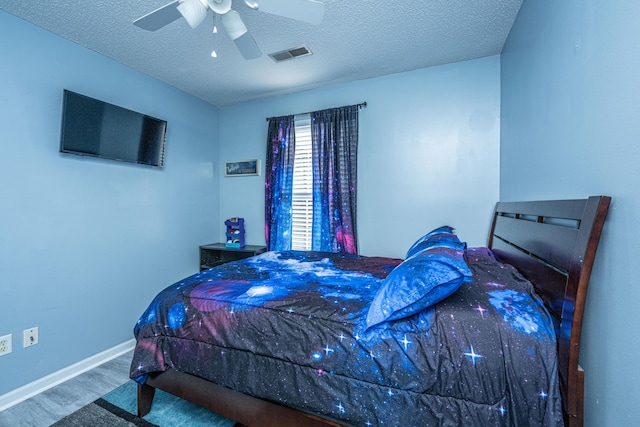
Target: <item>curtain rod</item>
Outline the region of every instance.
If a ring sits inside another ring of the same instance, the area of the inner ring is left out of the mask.
[[[367,102],[366,101],[361,103],[352,105],[352,106],[356,106],[360,109],[364,108],[367,106]],[[311,111],[307,112],[294,114],[296,115],[307,114],[309,114],[316,111]],[[266,120],[268,121],[273,118],[278,117],[282,117],[280,116],[276,116],[272,117],[267,117]],[[336,108],[342,108],[347,106],[342,106],[344,107],[333,107]],[[319,111],[324,111],[322,110],[316,110]],[[331,109],[333,108],[328,108]]]

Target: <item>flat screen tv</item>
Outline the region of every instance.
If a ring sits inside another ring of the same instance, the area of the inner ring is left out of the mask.
[[[76,93],[64,89],[61,133],[60,152],[142,164],[160,168],[164,167],[164,157],[166,126],[166,121],[149,116]]]

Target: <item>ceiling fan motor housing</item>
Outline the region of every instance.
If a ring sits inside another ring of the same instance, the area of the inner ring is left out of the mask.
[[[232,4],[232,0],[203,0],[207,2],[212,11],[219,15],[223,15],[227,13],[231,10]]]

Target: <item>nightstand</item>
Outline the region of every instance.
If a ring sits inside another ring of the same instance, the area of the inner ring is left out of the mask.
[[[229,262],[244,259],[266,252],[266,246],[246,245],[240,248],[234,248],[228,247],[223,243],[212,243],[214,244],[203,245],[199,247],[200,257],[200,271],[201,271]]]

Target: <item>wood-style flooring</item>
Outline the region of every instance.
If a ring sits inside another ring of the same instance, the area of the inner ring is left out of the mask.
[[[118,387],[129,380],[129,369],[133,353],[130,351],[95,368],[39,394],[16,405],[0,412],[0,427],[47,427],[71,413]]]

